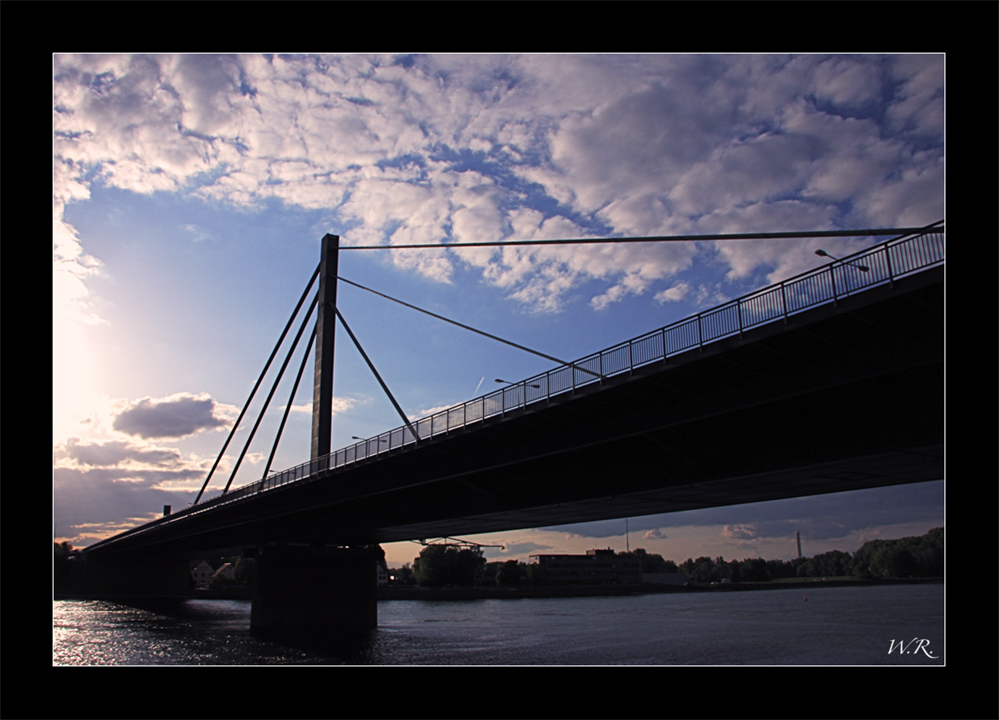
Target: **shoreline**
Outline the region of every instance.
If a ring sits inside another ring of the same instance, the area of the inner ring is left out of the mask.
[[[567,586],[543,586],[422,588],[413,586],[383,586],[378,588],[378,600],[451,600],[543,598],[636,595],[674,593],[733,592],[760,591],[786,589],[805,589],[817,587],[861,587],[881,585],[926,584],[943,584],[943,578],[910,578],[904,579],[850,580],[828,580],[816,579],[787,582],[729,583],[714,585],[665,586],[661,585]]]
[[[641,584],[630,585],[500,586],[449,587],[437,588],[400,585],[377,587],[377,600],[412,600],[429,601],[542,598],[615,596],[659,594],[763,591],[785,589],[806,589],[818,587],[862,587],[884,585],[929,584],[943,584],[944,578],[918,578],[862,580],[823,580],[818,578],[787,582],[751,582],[710,585],[689,584],[685,586]],[[207,599],[252,600],[252,587],[231,586],[227,588],[196,590],[172,597],[176,599]],[[99,596],[70,592],[55,594],[54,599],[111,599],[107,595]]]

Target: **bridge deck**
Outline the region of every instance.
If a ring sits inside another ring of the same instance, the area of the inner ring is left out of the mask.
[[[322,465],[302,465],[97,544],[108,549],[154,548],[175,553],[239,548],[268,542],[339,543],[381,542],[502,530],[692,509],[943,478],[943,243],[940,235],[916,245],[877,246],[861,258],[872,270],[864,276],[844,265],[806,274],[480,399],[455,408],[419,422],[419,443],[403,428],[332,454]],[[927,255],[929,270],[897,272],[914,253]],[[652,344],[663,348],[658,356],[648,350]]]

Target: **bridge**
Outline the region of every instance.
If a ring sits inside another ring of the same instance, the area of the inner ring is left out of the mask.
[[[97,543],[85,551],[93,587],[109,593],[143,588],[151,592],[179,579],[179,559],[240,553],[258,558],[253,615],[254,627],[375,625],[373,560],[361,547],[376,543],[517,529],[712,507],[941,479],[944,475],[943,325],[944,231],[942,223],[929,228],[854,232],[896,235],[888,241],[690,317],[414,422],[399,411],[404,425],[337,451],[330,450],[334,320],[353,336],[336,306],[338,237],[326,235],[318,276],[312,458],[308,462],[202,500],[189,507]]]

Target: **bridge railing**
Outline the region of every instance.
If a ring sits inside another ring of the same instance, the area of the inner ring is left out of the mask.
[[[746,331],[753,327],[782,320],[808,309],[833,302],[878,285],[893,284],[897,279],[944,262],[944,232],[930,231],[916,235],[893,239],[687,318],[646,334],[416,421],[413,426],[422,441],[525,407],[635,369]],[[288,469],[205,502],[209,503],[226,502],[294,482],[414,445],[417,441],[409,427],[397,428],[339,450],[324,457]]]

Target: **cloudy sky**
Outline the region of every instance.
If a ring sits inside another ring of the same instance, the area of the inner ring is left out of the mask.
[[[342,251],[340,276],[551,356],[572,360],[820,264],[816,247],[840,257],[874,243],[876,238],[460,248],[463,242],[922,226],[944,218],[944,59],[942,55],[345,55],[57,55],[53,55],[54,336],[54,518],[56,538],[81,546],[194,500],[319,259],[320,240],[327,232],[340,235],[342,246],[452,243],[448,249]],[[837,549],[854,552],[865,539],[920,534],[943,523],[943,481],[914,486],[630,519],[630,544],[678,561],[697,556],[792,558],[797,529],[806,555]],[[339,308],[408,416],[416,417],[494,390],[496,377],[514,382],[551,367],[550,362],[341,284]],[[344,333],[336,333],[334,447],[399,426],[400,419]],[[472,537],[507,549],[486,552],[492,559],[625,546],[624,520]],[[279,388],[233,483],[235,487],[260,478],[291,389],[297,358]],[[293,401],[274,470],[309,459],[312,391],[307,381]],[[212,478],[208,496],[224,487],[271,382],[268,378]],[[405,543],[385,546],[391,565],[412,562],[420,547]]]

